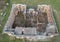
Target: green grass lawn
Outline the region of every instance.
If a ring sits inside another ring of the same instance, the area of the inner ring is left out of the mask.
[[[60,34],[60,7],[59,3],[60,5],[60,0],[10,0],[10,4],[7,9],[6,14],[6,15],[3,20],[2,23],[2,27],[0,27],[0,32],[2,32],[2,30],[4,26],[4,24],[5,24],[7,20],[11,9],[11,5],[14,4],[18,3],[27,4],[27,6],[37,6],[39,4],[47,4],[52,6],[53,9],[54,7],[55,12],[54,16],[57,26],[59,32]],[[21,40],[17,39],[10,39],[12,38],[6,35],[0,35],[0,42],[23,42]],[[60,42],[60,35],[58,36],[51,39],[53,40],[47,42]],[[0,33],[0,34],[1,34],[2,33]]]

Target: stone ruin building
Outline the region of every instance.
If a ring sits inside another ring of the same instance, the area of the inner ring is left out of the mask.
[[[16,35],[38,35],[49,36],[54,35],[58,33],[57,29],[53,16],[52,9],[50,5],[38,5],[35,10],[35,8],[28,8],[27,10],[27,6],[24,4],[13,4],[12,7],[11,11],[10,16],[9,16],[4,28],[3,32],[5,32],[6,34],[6,32]]]

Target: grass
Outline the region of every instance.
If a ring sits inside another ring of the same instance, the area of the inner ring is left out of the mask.
[[[2,24],[0,25],[2,25],[0,29],[0,33],[1,33],[4,26],[8,18],[7,17],[9,16],[11,7],[10,5],[8,8],[7,6],[6,14],[3,18],[2,16],[3,19]]]
[[[4,26],[4,24],[5,24],[7,20],[11,9],[11,5],[14,3],[18,3],[27,4],[27,6],[37,6],[39,4],[48,4],[52,6],[56,11],[54,15],[55,20],[58,28],[59,34],[60,34],[60,7],[59,3],[60,5],[60,0],[10,0],[11,4],[10,2],[10,6],[8,6],[6,13],[6,15],[3,20],[2,23],[2,27],[0,27],[1,32],[0,30],[1,33]],[[11,40],[9,36],[5,35],[0,34],[2,35],[1,36],[0,39],[1,37],[0,42],[23,42],[21,40],[17,39],[15,39]],[[59,36],[52,38],[52,40],[47,42],[60,42],[60,35]]]
[[[18,39],[14,37],[11,37],[6,34],[2,35],[1,34],[0,41],[1,42],[22,42],[22,39]]]

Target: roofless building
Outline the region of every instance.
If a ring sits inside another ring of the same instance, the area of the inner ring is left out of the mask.
[[[53,16],[52,9],[50,5],[38,5],[35,10],[34,6],[32,9],[31,7],[27,9],[27,6],[24,4],[13,4],[11,9],[10,16],[9,16],[7,21],[3,30],[3,33],[5,33],[13,35],[21,37],[19,36],[23,37],[21,36],[24,35],[24,37],[30,37],[32,39],[33,38],[37,40],[38,39],[40,39],[42,38],[40,37],[45,38],[43,37],[48,38],[52,35],[57,35],[58,33],[57,29]],[[37,39],[36,38],[37,36]]]

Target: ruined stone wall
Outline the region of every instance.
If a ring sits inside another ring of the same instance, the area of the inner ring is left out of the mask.
[[[13,6],[15,5],[12,5],[11,12],[10,11],[10,16],[8,18],[7,22],[5,26],[5,28],[11,28],[11,26],[13,23],[15,16],[13,11],[14,7]]]
[[[47,9],[46,13],[47,11],[48,23],[50,23],[52,24],[54,22],[53,19],[51,12],[51,6],[47,6],[46,9]]]
[[[21,11],[25,12],[26,10],[26,6],[25,5],[21,5],[21,7],[19,7],[18,3],[17,5],[15,4],[13,4],[11,10],[10,14],[6,23],[4,28],[12,28],[12,27],[15,17],[17,14],[19,10],[19,8],[21,8]],[[18,6],[18,7],[17,8],[17,6]]]
[[[51,6],[49,5],[38,5],[38,9],[36,10],[40,10],[42,12],[46,12],[47,13],[48,23],[53,23],[53,19],[51,13]]]
[[[23,34],[28,35],[36,35],[37,33],[36,28],[34,26],[33,28],[29,27],[25,28],[26,27],[16,27],[15,32],[17,34],[22,34],[22,30],[23,32]]]

